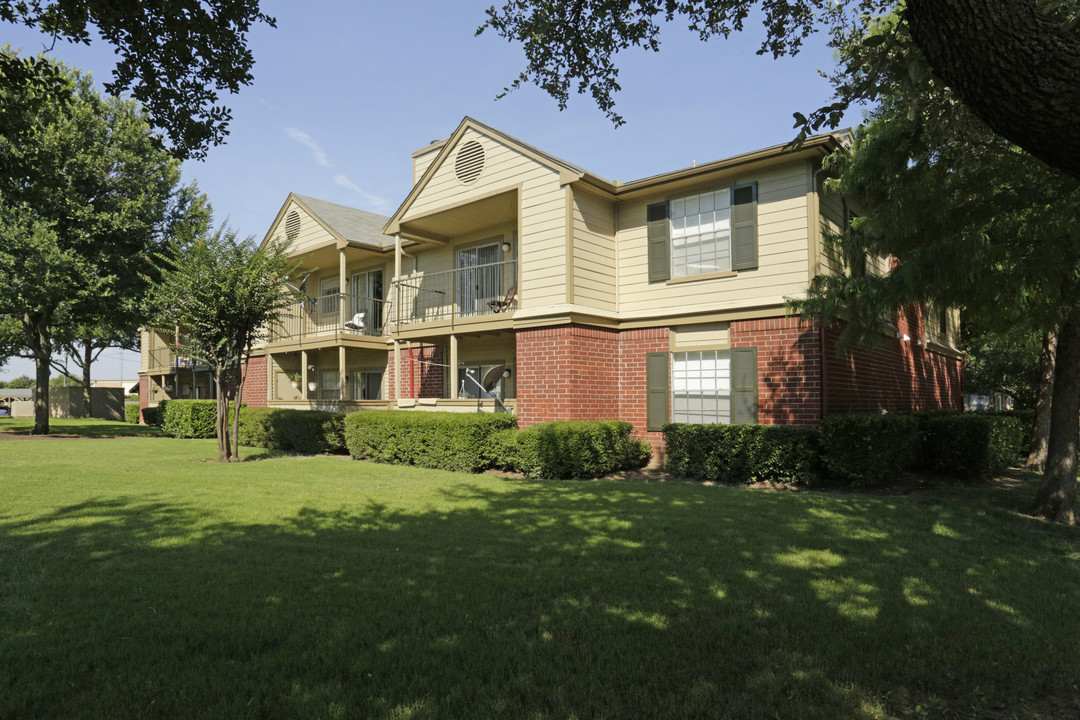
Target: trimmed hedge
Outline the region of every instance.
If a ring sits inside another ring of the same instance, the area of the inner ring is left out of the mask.
[[[161,426],[163,434],[177,438],[216,438],[216,400],[194,400],[180,399],[167,401],[159,404]]]
[[[491,467],[496,457],[492,436],[500,430],[516,427],[517,418],[509,414],[435,412],[388,410],[364,410],[349,414],[345,419],[345,442],[350,455],[356,459],[468,472],[478,472]]]
[[[127,423],[134,424],[139,424],[140,407],[138,402],[133,403],[129,402],[125,404],[125,419]]]
[[[246,408],[241,411],[238,441],[243,445],[305,454],[346,453],[344,434],[345,415],[341,413],[311,410],[268,408]]]
[[[496,435],[492,443],[496,456],[496,464],[504,469],[520,472],[529,477],[541,479],[571,479],[600,477],[620,470],[639,468],[647,464],[651,455],[651,445],[632,436],[633,426],[628,422],[612,420],[600,421],[561,421],[540,423],[521,431],[504,431]]]
[[[152,426],[161,426],[161,419],[162,407],[166,401],[162,401],[158,406],[145,408],[141,413],[143,422],[147,425]]]
[[[965,478],[987,477],[1017,463],[1025,451],[1028,429],[1023,419],[1015,415],[986,413],[942,414],[919,415],[922,438],[922,467],[929,472]]]
[[[828,415],[820,424],[821,452],[822,463],[833,478],[854,485],[874,485],[893,479],[903,470],[914,465],[919,460],[919,419],[911,414],[861,415]]]
[[[771,482],[783,485],[808,485],[818,481],[820,470],[818,429],[813,427],[770,425],[708,425],[666,424],[663,429],[666,448],[666,470],[674,476],[731,483]]]

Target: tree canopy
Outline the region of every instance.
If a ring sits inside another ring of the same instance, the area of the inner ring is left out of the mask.
[[[87,77],[61,64],[48,63],[49,75],[61,78],[57,92],[41,92],[49,84],[0,85],[0,107],[22,107],[27,114],[21,121],[30,131],[0,137],[0,162],[12,171],[0,174],[0,332],[0,345],[13,345],[36,361],[37,405],[35,409],[35,433],[48,432],[48,382],[57,333],[101,323],[112,312],[120,320],[133,295],[141,294],[150,254],[160,247],[174,210],[180,163],[163,148],[136,101],[98,96]]]
[[[635,47],[650,51],[660,50],[660,22],[683,18],[702,40],[742,31],[750,17],[759,17],[766,33],[759,52],[779,56],[798,53],[807,36],[825,28],[843,41],[867,18],[897,9],[901,27],[921,53],[921,58],[987,126],[1052,166],[1080,178],[1080,83],[1080,35],[1077,31],[1078,3],[1074,0],[791,0],[782,3],[765,0],[576,0],[555,3],[538,0],[509,0],[500,8],[492,7],[478,33],[489,28],[504,38],[523,44],[527,65],[507,90],[532,83],[551,95],[564,109],[571,91],[589,95],[617,125],[624,120],[615,110],[615,96],[620,89],[616,54]],[[824,126],[836,127],[844,111],[854,103],[878,100],[881,69],[868,66],[838,89],[834,101],[807,115],[795,113],[802,137]],[[875,42],[891,43],[890,36],[876,35]]]
[[[217,433],[220,460],[238,459],[237,436],[245,367],[253,346],[267,328],[279,322],[299,297],[286,282],[299,265],[289,254],[290,241],[283,237],[270,239],[258,247],[252,238],[239,239],[236,230],[223,226],[212,232],[206,228],[198,235],[174,244],[169,253],[162,256],[161,279],[153,287],[148,303],[157,326],[171,330],[175,325],[182,329],[176,351],[208,367],[215,381],[217,404]],[[227,426],[229,400],[237,401],[231,436]]]
[[[171,143],[173,153],[179,158],[202,158],[208,147],[223,143],[231,116],[230,109],[219,104],[221,92],[237,93],[242,86],[251,85],[254,60],[245,36],[257,22],[275,26],[274,18],[260,12],[258,0],[221,0],[211,3],[194,0],[169,0],[165,2],[116,2],[112,0],[0,0],[0,20],[38,28],[55,40],[89,44],[95,30],[120,56],[111,81],[104,86],[109,94],[118,95],[128,91],[142,103],[154,125],[164,130]],[[26,70],[26,62],[7,56],[0,57],[0,83],[11,87],[29,78],[42,79],[40,72]]]

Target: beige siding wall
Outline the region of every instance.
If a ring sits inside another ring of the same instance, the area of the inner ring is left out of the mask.
[[[797,162],[790,165],[767,169],[757,173],[733,175],[712,185],[694,189],[698,192],[757,180],[758,184],[758,244],[759,266],[756,270],[742,271],[733,276],[681,282],[648,283],[646,208],[648,204],[668,199],[662,193],[620,206],[618,235],[619,311],[625,317],[644,317],[671,313],[729,309],[779,303],[787,296],[800,296],[805,292],[809,271],[809,238],[807,198],[807,171],[805,163]]]
[[[414,157],[413,180],[414,185],[418,182],[420,178],[428,168],[440,151],[442,147],[437,147],[424,154]]]
[[[573,239],[572,244],[573,286],[573,300],[576,305],[612,312],[616,311],[617,276],[616,269],[615,212],[613,204],[584,191],[575,191],[573,195],[572,216]]]
[[[843,229],[844,217],[844,209],[839,194],[822,191],[819,195],[820,218],[822,239],[821,248],[821,270],[823,274],[841,274],[844,270],[843,260],[838,250],[832,246],[828,236],[840,233]]]
[[[470,129],[465,132],[460,142],[477,141],[485,148],[485,168],[477,180],[467,185],[462,184],[456,177],[454,163],[457,148],[452,148],[445,162],[436,171],[404,217],[403,221],[430,213],[445,207],[459,205],[506,190],[519,188],[520,218],[518,257],[521,261],[519,293],[519,308],[536,307],[565,301],[566,285],[566,232],[565,195],[560,186],[558,172],[495,140]],[[422,269],[430,268],[426,252],[420,263]],[[453,267],[452,256],[440,266],[446,270]]]
[[[336,240],[328,231],[295,202],[291,202],[282,215],[279,224],[274,228],[273,236],[284,236],[286,232],[286,225],[290,214],[295,211],[299,214],[300,222],[300,230],[292,244],[292,254],[299,255]]]

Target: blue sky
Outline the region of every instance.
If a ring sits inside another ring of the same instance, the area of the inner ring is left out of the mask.
[[[490,2],[428,2],[358,3],[333,0],[319,3],[267,2],[263,9],[277,18],[277,28],[258,27],[248,37],[256,60],[253,85],[223,101],[234,112],[227,144],[211,149],[205,161],[184,163],[184,182],[196,180],[210,198],[219,221],[226,220],[242,234],[262,238],[290,191],[389,215],[411,190],[411,152],[451,133],[464,116],[470,116],[609,179],[627,181],[784,142],[794,137],[792,112],[808,113],[830,99],[829,85],[816,71],[831,69],[833,62],[823,34],[810,39],[798,57],[777,60],[754,54],[764,33],[758,24],[729,39],[702,43],[677,20],[663,29],[660,53],[623,52],[617,108],[627,123],[616,129],[586,96],[573,96],[566,112],[539,90],[525,87],[497,101],[494,97],[517,76],[525,61],[521,49],[489,32],[474,36]],[[112,73],[113,53],[106,44],[89,46],[58,45],[51,54],[104,80]],[[135,378],[138,354],[109,351],[94,369],[96,379]],[[5,23],[0,26],[0,40],[34,53],[43,47],[43,35]],[[0,380],[34,372],[31,361],[12,360],[0,370]],[[860,121],[857,113],[846,118],[850,125]]]

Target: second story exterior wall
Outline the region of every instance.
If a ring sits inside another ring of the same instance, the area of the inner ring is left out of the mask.
[[[782,304],[785,297],[797,297],[804,294],[809,277],[810,245],[808,198],[810,178],[810,162],[794,158],[789,162],[760,169],[748,168],[714,176],[698,184],[669,189],[661,186],[620,206],[618,216],[618,311],[624,319],[712,310],[719,311]],[[666,201],[669,205],[685,198],[695,198],[710,192],[723,199],[731,187],[755,184],[757,191],[757,268],[742,270],[723,269],[702,273],[673,274],[669,279],[650,282],[649,275],[647,208]]]

